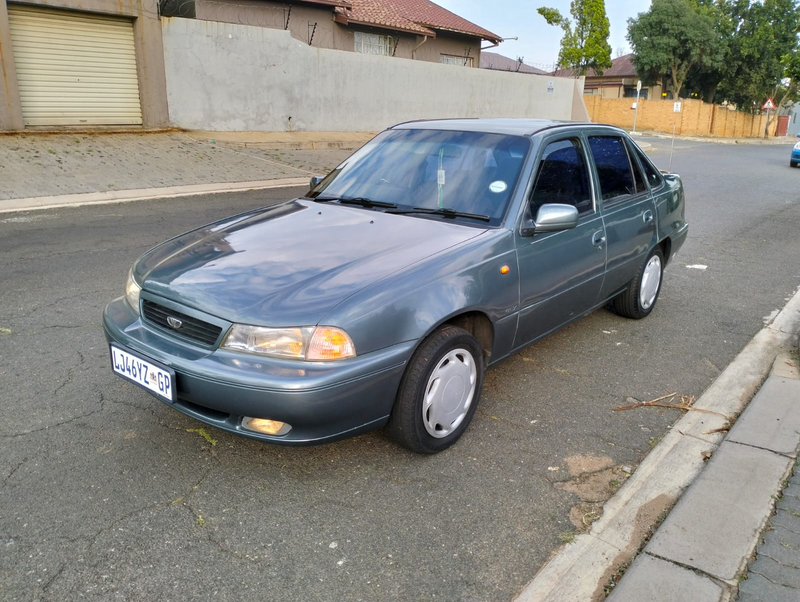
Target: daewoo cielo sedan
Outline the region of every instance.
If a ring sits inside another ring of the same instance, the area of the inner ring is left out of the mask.
[[[609,126],[529,120],[444,120],[401,124],[380,134],[324,178],[314,178],[306,196],[237,215],[170,239],[141,256],[129,272],[125,295],[107,305],[103,320],[114,372],[187,415],[224,430],[268,442],[295,445],[328,442],[385,426],[394,439],[416,452],[435,453],[453,444],[468,427],[479,402],[485,369],[553,331],[610,302],[620,315],[639,320],[652,312],[659,296],[664,266],[685,241],[684,190],[679,176],[662,174],[623,131]]]

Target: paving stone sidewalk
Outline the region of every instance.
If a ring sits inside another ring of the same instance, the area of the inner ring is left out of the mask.
[[[288,150],[280,151],[249,147],[193,137],[183,132],[163,133],[29,134],[0,136],[0,201],[11,199],[188,185],[254,181],[308,176],[327,173],[350,154],[352,150]]]
[[[770,519],[768,530],[764,533],[763,541],[757,548],[756,558],[748,567],[747,578],[739,586],[739,602],[797,602],[800,598],[800,470],[795,466],[794,473],[777,502],[775,515]]]

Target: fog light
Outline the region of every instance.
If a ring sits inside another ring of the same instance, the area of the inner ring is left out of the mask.
[[[284,435],[288,433],[292,427],[284,422],[267,419],[247,417],[242,419],[242,424],[243,428],[261,433],[272,435]]]

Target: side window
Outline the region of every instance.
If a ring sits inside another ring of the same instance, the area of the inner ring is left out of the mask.
[[[622,139],[616,136],[589,136],[589,145],[594,159],[598,174],[602,199],[610,200],[620,196],[634,194],[636,190],[629,158]]]
[[[650,161],[638,147],[636,147],[635,152],[639,159],[651,188],[658,188],[663,183],[663,179],[658,170],[654,167]]]
[[[592,196],[587,166],[579,139],[568,139],[551,143],[546,147],[539,163],[531,201],[531,209],[534,217],[541,205],[551,203],[569,204],[575,206],[581,214],[591,213],[593,209]]]

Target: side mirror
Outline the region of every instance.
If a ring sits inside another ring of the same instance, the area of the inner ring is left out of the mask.
[[[523,236],[533,236],[534,233],[556,232],[574,228],[578,225],[579,215],[577,208],[575,206],[563,204],[545,204],[540,207],[533,224],[524,225],[520,233]]]
[[[544,204],[539,208],[534,222],[528,218],[521,228],[520,235],[524,237],[530,237],[537,233],[556,232],[574,228],[578,225],[579,215],[577,208],[573,205],[561,204]]]
[[[797,137],[800,138],[800,133],[799,134],[798,132]]]
[[[312,190],[318,186],[324,179],[324,176],[312,176],[310,180],[310,187]]]

